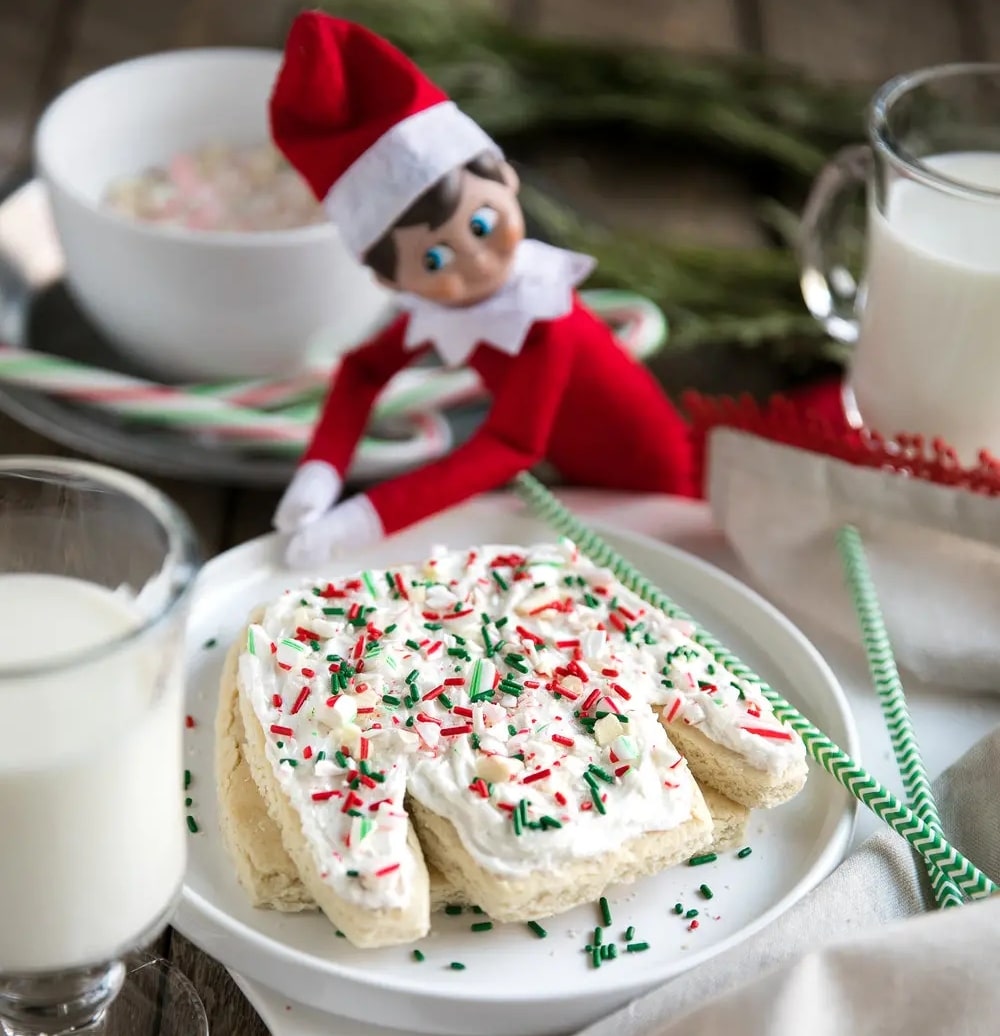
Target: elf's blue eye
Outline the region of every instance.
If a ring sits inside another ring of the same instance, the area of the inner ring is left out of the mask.
[[[429,249],[424,253],[423,262],[425,269],[430,272],[437,272],[449,265],[454,258],[454,251],[449,247],[445,245],[438,245]]]
[[[475,211],[470,219],[470,228],[474,236],[481,237],[486,237],[490,235],[495,228],[498,218],[496,210],[489,206],[482,206]]]

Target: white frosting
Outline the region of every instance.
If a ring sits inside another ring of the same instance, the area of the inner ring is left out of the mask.
[[[426,564],[369,571],[334,584],[310,582],[279,597],[251,631],[237,677],[264,730],[267,758],[299,818],[320,874],[339,894],[366,906],[399,906],[405,901],[414,866],[405,847],[408,828],[405,793],[453,823],[463,844],[480,865],[498,875],[522,875],[598,854],[644,832],[674,829],[690,818],[695,784],[650,706],[673,709],[673,721],[696,724],[711,738],[740,752],[752,766],[777,774],[805,756],[799,738],[779,725],[758,689],[734,679],[689,638],[683,625],[651,611],[604,570],[595,567],[566,542],[529,548],[488,546],[470,551],[438,551]]]

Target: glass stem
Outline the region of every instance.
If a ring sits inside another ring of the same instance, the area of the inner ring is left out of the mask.
[[[5,1036],[67,1036],[74,1033],[84,1033],[99,1021],[120,990],[125,976],[125,968],[122,962],[116,961],[105,965],[61,971],[48,974],[0,975],[0,1035]]]

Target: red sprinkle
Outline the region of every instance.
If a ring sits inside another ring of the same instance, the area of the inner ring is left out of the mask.
[[[481,778],[476,778],[469,787],[471,791],[477,794],[481,797],[485,799],[489,797],[489,791],[485,781]]]
[[[602,675],[609,677],[615,677],[619,676],[619,672],[617,669],[609,668],[605,668],[601,670]]]
[[[291,665],[286,663],[278,662],[278,668],[284,671],[291,671]]]
[[[280,709],[283,705],[283,697],[279,694],[275,693],[272,697],[272,704],[274,708]]]
[[[440,649],[443,645],[443,641],[435,641],[427,650],[427,655],[429,656],[433,654]]]
[[[697,930],[699,927],[699,922],[696,918],[689,923],[688,930],[691,931]]]
[[[292,736],[294,732],[292,728],[276,724],[271,724],[270,731],[275,734],[282,736]]]
[[[436,699],[445,691],[445,685],[441,684],[422,696],[421,701],[427,701]]]
[[[599,689],[594,689],[584,702],[581,708],[582,713],[590,710],[600,697],[601,693]]]
[[[682,702],[679,696],[675,698],[675,699],[668,713],[665,718],[668,723],[672,721],[681,707]]]
[[[353,602],[350,607],[347,616],[348,621],[351,621],[357,618],[362,608],[358,602]]]
[[[339,797],[340,792],[336,790],[326,790],[312,793],[311,798],[312,800],[317,802],[326,801],[334,797]]]
[[[353,657],[355,660],[360,659],[365,649],[366,636],[363,632],[359,637],[353,649]]]
[[[398,862],[384,867],[374,872],[376,877],[382,877],[394,872],[400,868],[400,864]]]
[[[451,710],[456,714],[470,719],[474,716],[471,708],[464,706],[456,706]]]
[[[629,621],[633,621],[637,618],[636,614],[632,612],[628,609],[619,604],[618,609]]]
[[[631,700],[631,694],[618,683],[612,682],[610,685],[612,689],[621,697],[626,700]]]
[[[449,677],[444,680],[444,686],[464,686],[465,682],[465,677]]]
[[[333,707],[339,697],[338,693],[331,696],[332,697],[327,698],[325,703],[327,707]]]
[[[523,683],[524,686],[530,688],[538,688],[540,685],[539,681],[535,680],[524,680]]]
[[[312,669],[304,668],[300,671],[302,676],[310,679],[315,676],[315,672]]]
[[[551,737],[551,741],[567,747],[573,747],[575,743],[573,739],[564,735],[556,734]]]
[[[311,692],[309,687],[303,687],[298,696],[290,711],[292,715],[297,714],[301,709],[310,695]]]
[[[449,613],[442,616],[442,620],[447,621],[456,619],[473,613],[474,609],[470,608],[462,611]]]
[[[629,764],[624,764],[624,765],[617,767],[614,771],[615,776],[620,778],[624,776],[625,772],[626,774],[630,768]]]
[[[313,750],[311,746],[306,746],[303,751],[303,758],[307,760],[311,758],[313,754]]]
[[[521,626],[520,624],[515,627],[517,633],[524,639],[537,644],[544,644],[544,639]]]
[[[346,813],[351,809],[363,805],[363,800],[352,790],[347,797],[341,810],[342,813]]]
[[[546,778],[551,776],[551,771],[549,768],[545,768],[526,777],[522,780],[522,784],[529,784]]]
[[[792,740],[792,734],[786,731],[767,728],[745,726],[740,728],[752,734],[764,737],[779,740]]]
[[[608,620],[613,627],[620,632],[624,632],[627,628],[626,625],[616,613],[611,613]]]
[[[561,791],[556,791],[554,795],[555,800],[561,805],[564,806],[568,803],[566,797]]]
[[[191,715],[187,715],[185,719],[185,724],[186,728],[191,729],[195,727],[196,723],[194,719]]]
[[[555,641],[558,648],[567,648],[578,647],[581,642],[577,639],[570,639],[566,640]]]
[[[320,591],[320,596],[326,599],[339,598],[343,598],[347,596],[346,591],[339,590],[334,587],[332,583],[328,583],[327,587],[323,590]]]
[[[393,578],[396,587],[401,596],[408,601],[408,595],[400,573],[396,572]]]
[[[296,630],[294,639],[301,641],[318,641],[322,639],[318,634],[306,628],[299,626]]]
[[[367,760],[369,756],[370,742],[367,738],[362,737],[359,741],[359,747],[358,760]]]
[[[440,734],[443,736],[457,736],[467,734],[472,732],[472,726],[468,724],[452,727],[442,727]]]

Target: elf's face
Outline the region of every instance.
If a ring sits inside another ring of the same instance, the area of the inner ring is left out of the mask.
[[[452,217],[435,229],[422,225],[395,228],[393,236],[397,257],[396,274],[393,285],[397,290],[418,295],[442,305],[456,307],[472,305],[490,297],[504,285],[511,271],[517,246],[524,239],[524,220],[517,198],[519,183],[515,171],[505,162],[503,183],[483,178],[463,169],[460,201]]]

